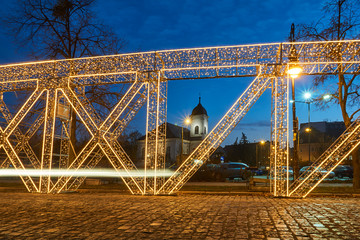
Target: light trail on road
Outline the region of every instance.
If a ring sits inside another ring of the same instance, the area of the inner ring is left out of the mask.
[[[37,177],[44,176],[59,177],[63,176],[70,177],[124,177],[122,178],[131,177],[170,177],[174,172],[167,169],[160,171],[147,170],[146,172],[143,170],[130,171],[120,170],[118,171],[110,169],[81,169],[77,170],[55,169],[47,170],[29,169],[0,169],[0,177],[26,176],[32,176]]]

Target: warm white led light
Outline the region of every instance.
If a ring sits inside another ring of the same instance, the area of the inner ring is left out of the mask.
[[[131,177],[145,177],[145,170],[137,170],[131,171],[119,170],[117,171],[113,169],[81,169],[75,170],[57,169],[45,170],[47,169],[42,170],[34,169],[0,169],[0,177],[26,176],[41,177],[41,176],[60,177],[120,177],[126,178]],[[166,169],[160,172],[156,172],[152,170],[147,170],[146,175],[148,177],[160,176],[165,177],[170,177],[174,172],[168,169]]]
[[[19,172],[26,169],[18,153],[25,152],[29,156],[32,166],[38,170],[44,168],[41,173],[43,185],[38,188],[28,172],[24,175],[19,174],[28,190],[35,192],[60,192],[64,187],[76,188],[81,184],[85,176],[75,175],[77,179],[70,178],[64,173],[56,180],[49,177],[53,172],[45,172],[57,161],[53,161],[52,156],[65,155],[68,148],[58,154],[53,145],[55,141],[55,111],[57,103],[56,96],[47,99],[44,112],[39,114],[42,117],[31,126],[31,132],[43,131],[43,147],[41,160],[31,154],[31,147],[27,141],[33,136],[27,133],[23,134],[19,125],[37,101],[44,98],[44,92],[56,90],[87,129],[91,139],[70,162],[69,170],[76,172],[83,168],[93,169],[104,155],[118,172],[116,176],[124,176],[124,181],[132,193],[150,194],[167,193],[178,191],[205,162],[230,133],[267,88],[272,88],[272,99],[273,103],[272,116],[271,163],[273,167],[271,187],[276,196],[288,196],[288,176],[284,175],[280,169],[284,166],[288,166],[288,124],[288,79],[283,76],[287,73],[294,79],[303,72],[307,75],[326,75],[337,74],[341,65],[344,74],[355,74],[360,65],[359,56],[360,40],[345,40],[343,41],[275,43],[167,50],[71,59],[13,64],[0,66],[0,92],[29,90],[34,92],[14,116],[5,112],[6,105],[1,103],[0,110],[8,123],[0,132],[2,136],[0,144],[8,156],[6,161],[0,163],[0,169],[11,162]],[[166,151],[165,147],[166,137],[165,127],[167,107],[167,80],[233,77],[256,76],[255,80],[245,91],[215,127],[165,184],[164,175]],[[116,140],[144,103],[147,102],[145,161],[145,172],[137,171],[135,165]],[[133,84],[120,102],[114,104],[113,111],[103,120],[86,97],[84,92],[85,86],[122,83]],[[302,56],[284,66],[281,56],[286,55],[292,46]],[[315,178],[310,177],[298,188],[297,194],[304,194]],[[341,60],[331,61],[325,53],[333,50],[340,51]],[[341,144],[347,144],[352,147],[356,139],[350,139],[332,148],[342,152]],[[323,160],[330,163],[328,168],[335,166],[334,158]],[[15,149],[10,142],[15,135],[18,144]],[[286,73],[285,67],[290,67]]]

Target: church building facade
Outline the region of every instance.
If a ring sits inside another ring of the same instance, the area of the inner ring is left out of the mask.
[[[178,126],[174,124],[166,122],[166,168],[179,166],[201,142],[208,134],[208,117],[206,109],[202,106],[201,102],[201,98],[199,98],[199,102],[197,106],[192,110],[190,117],[190,130],[186,127]],[[145,135],[138,140],[137,155],[138,162],[144,163],[145,155]]]

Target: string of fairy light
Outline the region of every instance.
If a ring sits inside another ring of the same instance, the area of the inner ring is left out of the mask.
[[[24,171],[20,176],[28,190],[32,192],[59,192],[72,188],[77,189],[84,180],[84,176],[67,174],[52,176],[50,169],[55,163],[54,143],[56,128],[58,100],[64,101],[76,114],[90,135],[90,139],[75,157],[74,161],[67,167],[67,171],[79,171],[84,168],[94,169],[104,155],[117,172],[123,171],[129,175],[120,174],[131,192],[137,194],[170,194],[179,190],[201,166],[224,140],[267,88],[272,87],[273,115],[271,164],[274,168],[272,190],[274,196],[288,196],[298,190],[303,195],[307,194],[306,189],[311,189],[316,178],[309,175],[305,181],[294,187],[290,187],[288,173],[284,173],[283,166],[289,166],[289,123],[288,119],[289,95],[288,89],[290,69],[296,66],[301,66],[301,75],[322,75],[337,74],[340,70],[344,74],[353,74],[358,72],[360,61],[359,57],[360,41],[356,40],[337,41],[276,43],[202,48],[168,50],[49,61],[32,62],[4,65],[0,66],[0,93],[27,90],[34,91],[18,111],[13,115],[7,110],[5,102],[1,102],[0,111],[7,121],[5,129],[1,129],[0,143],[7,156],[7,161],[0,163],[2,168],[9,167],[9,161],[16,170],[28,170],[20,156],[21,150],[26,152],[33,168],[44,171],[37,179]],[[167,112],[167,81],[173,80],[235,77],[250,77],[256,78],[203,141],[173,174],[167,179],[161,174],[165,167],[166,118]],[[138,170],[117,139],[144,104],[147,108],[146,127],[145,167],[143,175],[131,173]],[[97,112],[86,97],[83,90],[88,86],[125,83],[130,85],[128,91],[105,120],[99,119]],[[38,101],[44,101],[46,106],[29,128],[30,132],[22,132],[19,125]],[[42,159],[38,159],[31,151],[29,139],[44,124]],[[329,160],[324,158],[320,164],[330,169],[337,165],[339,160],[328,164]],[[336,149],[341,148],[344,156],[353,148],[343,148],[348,140],[344,140]],[[72,148],[69,141],[62,141],[62,154]],[[69,125],[62,122],[60,131],[69,135]],[[20,143],[14,147],[11,139],[14,135]],[[295,52],[297,57],[288,57]],[[61,161],[67,161],[64,156]],[[358,134],[354,129],[353,134]]]

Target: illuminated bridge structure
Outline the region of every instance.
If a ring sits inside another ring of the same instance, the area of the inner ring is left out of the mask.
[[[115,170],[121,172],[120,176],[133,194],[171,194],[177,192],[191,177],[220,145],[264,92],[268,89],[272,92],[271,127],[271,191],[274,196],[285,196],[304,197],[324,178],[319,171],[306,172],[290,185],[288,172],[282,170],[289,165],[289,91],[290,78],[287,71],[293,64],[300,64],[303,70],[302,75],[319,75],[354,74],[360,71],[360,40],[339,41],[280,43],[169,50],[62,60],[13,64],[0,66],[0,109],[3,120],[0,130],[0,145],[4,156],[0,161],[0,168],[9,168],[17,170],[38,169],[45,173],[39,176],[21,175],[22,180],[28,191],[44,193],[58,193],[69,190],[76,190],[84,180],[84,176],[66,175],[53,177],[46,169],[64,169],[72,172],[81,169],[93,169],[105,155]],[[163,174],[165,167],[165,144],[167,104],[167,82],[173,80],[224,78],[231,77],[251,77],[255,78],[207,136],[175,172],[172,176],[166,178]],[[118,138],[143,105],[147,108],[146,119],[145,162],[143,177],[132,172],[139,171],[119,143]],[[333,169],[360,144],[360,124],[358,119],[314,164],[315,168]],[[115,85],[120,84],[127,87],[127,92],[104,120],[85,95],[86,88],[96,85]],[[69,140],[71,126],[68,111],[74,111],[87,130],[90,137],[87,142],[71,161],[69,156],[74,147]],[[32,92],[13,115],[6,103],[9,92],[24,92]],[[34,135],[41,137],[40,155],[36,153],[30,142]],[[290,56],[296,51],[298,62],[294,62]]]

